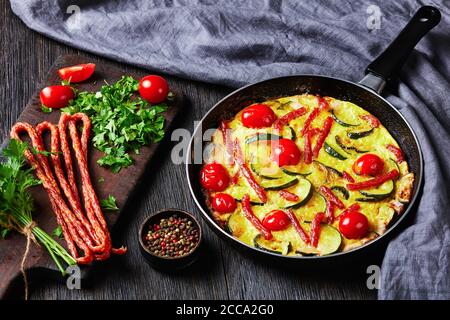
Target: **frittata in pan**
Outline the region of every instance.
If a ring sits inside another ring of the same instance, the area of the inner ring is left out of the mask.
[[[200,178],[213,216],[227,231],[246,244],[284,255],[325,255],[358,247],[384,233],[395,216],[401,214],[406,203],[410,201],[414,178],[398,144],[377,118],[353,103],[332,98],[305,94],[296,96],[285,97],[248,106],[231,119],[223,121],[213,135],[210,153],[202,169]]]

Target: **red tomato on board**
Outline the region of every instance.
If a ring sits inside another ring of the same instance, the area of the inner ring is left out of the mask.
[[[154,75],[149,75],[142,78],[139,83],[138,89],[140,94],[142,98],[150,103],[155,104],[165,101],[169,92],[169,88],[168,84],[166,80],[160,76]]]
[[[212,205],[213,209],[220,213],[229,213],[234,212],[237,206],[236,201],[233,197],[228,194],[224,193],[218,193],[213,197],[212,201]]]
[[[278,140],[272,142],[272,150],[271,154],[272,160],[276,162],[280,167],[288,165],[294,165],[298,164],[301,158],[301,153],[299,149],[296,144],[291,139],[283,139]]]
[[[270,127],[277,118],[273,110],[268,106],[264,104],[256,104],[243,109],[241,116],[241,121],[245,127],[252,128],[259,128]]]
[[[363,214],[357,211],[351,211],[343,214],[339,217],[339,230],[346,238],[351,239],[360,239],[367,235],[369,229],[369,225],[367,217]]]
[[[45,88],[41,90],[40,94],[40,98],[41,104],[49,108],[55,108],[59,109],[67,106],[70,100],[74,99],[74,94],[73,89],[69,86],[58,85],[54,86],[50,86]]]
[[[224,167],[220,164],[216,163],[211,163],[204,165],[200,172],[200,177],[201,183],[205,189],[213,191],[223,191],[228,187],[230,178],[228,173]]]
[[[374,154],[364,154],[355,161],[353,165],[353,170],[356,174],[361,175],[366,175],[375,176],[379,175],[383,172],[384,166],[384,161],[378,156]]]
[[[76,65],[69,67],[62,68],[58,70],[58,73],[62,80],[69,81],[71,82],[69,83],[76,83],[84,81],[91,77],[95,70],[96,65],[92,63],[88,63],[86,64],[82,64]]]
[[[266,215],[263,220],[262,223],[264,227],[271,231],[277,231],[282,230],[288,227],[290,223],[290,219],[289,218],[285,212],[281,210],[273,210]]]

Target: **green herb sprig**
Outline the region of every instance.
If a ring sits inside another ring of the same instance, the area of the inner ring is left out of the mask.
[[[94,135],[92,139],[94,146],[105,154],[98,161],[99,166],[108,167],[115,173],[133,164],[133,160],[129,152],[139,154],[140,148],[151,143],[160,141],[164,136],[164,127],[165,119],[162,113],[168,109],[165,103],[154,105],[150,105],[136,94],[139,82],[130,76],[123,76],[120,80],[111,85],[106,83],[99,92],[79,92],[76,98],[70,102],[69,106],[62,109],[63,112],[72,113],[83,112],[91,118]]]
[[[4,160],[0,164],[0,235],[5,236],[12,230],[16,230],[23,233],[27,233],[27,229],[32,227],[31,231],[36,240],[47,250],[63,275],[65,271],[63,264],[72,265],[76,264],[76,260],[58,243],[48,234],[33,223],[32,213],[34,208],[33,200],[27,188],[41,184],[41,181],[35,178],[32,173],[32,169],[24,169],[26,161],[23,153],[27,146],[25,143],[15,140],[11,140],[9,144],[3,151]]]
[[[107,199],[102,199],[100,202],[101,205],[103,209],[111,211],[118,211],[119,209],[117,206],[115,197],[111,195],[109,195]]]
[[[41,107],[41,111],[44,113],[50,113],[54,110],[43,105]]]
[[[60,239],[64,238],[62,228],[59,224],[52,232],[52,236],[53,236]]]

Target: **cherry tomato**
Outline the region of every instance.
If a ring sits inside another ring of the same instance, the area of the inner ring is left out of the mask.
[[[283,138],[279,140],[272,142],[272,151],[271,156],[273,161],[274,161],[281,167],[287,165],[294,165],[298,164],[301,158],[301,153],[299,149],[296,144],[292,140]]]
[[[245,108],[241,114],[241,120],[244,126],[250,128],[259,128],[270,127],[277,118],[273,110],[268,106],[264,104],[256,104]]]
[[[213,209],[220,213],[229,213],[234,212],[237,206],[236,201],[233,197],[228,194],[224,193],[218,193],[213,197],[212,201],[212,205]]]
[[[290,219],[289,218],[285,212],[281,210],[273,210],[266,215],[263,220],[262,223],[264,227],[271,231],[278,231],[287,228],[290,223]]]
[[[160,76],[154,75],[149,75],[142,78],[139,83],[138,89],[140,94],[142,98],[150,103],[155,104],[165,101],[169,92],[169,88],[168,84],[166,80]]]
[[[62,80],[68,81],[72,83],[76,83],[84,81],[91,77],[95,70],[96,65],[92,63],[89,63],[85,64],[81,64],[63,68],[59,69],[58,73]]]
[[[201,183],[203,186],[205,188],[212,191],[223,191],[228,187],[230,178],[228,173],[224,167],[220,164],[216,163],[205,164],[200,173]]]
[[[366,175],[375,176],[379,175],[383,172],[384,166],[384,161],[378,156],[374,154],[364,154],[355,161],[353,165],[353,170],[356,174],[361,175]]]
[[[339,222],[339,230],[346,238],[351,239],[358,239],[363,238],[367,234],[369,227],[368,219],[365,215],[357,211],[351,211],[343,214],[339,217],[340,221]]]
[[[57,85],[55,86],[50,86],[45,88],[41,90],[40,94],[40,98],[41,104],[49,108],[62,108],[67,106],[70,100],[74,99],[74,94],[73,89],[69,86]]]

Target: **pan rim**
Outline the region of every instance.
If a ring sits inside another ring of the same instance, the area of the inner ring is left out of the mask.
[[[307,260],[326,260],[360,252],[361,250],[379,242],[399,226],[399,225],[411,211],[419,195],[423,180],[423,161],[422,148],[415,132],[405,117],[388,101],[379,93],[359,83],[335,77],[322,75],[310,74],[299,74],[276,77],[249,84],[239,88],[233,91],[214,104],[205,114],[194,129],[192,136],[189,142],[185,162],[185,169],[189,190],[194,201],[201,214],[202,218],[206,221],[209,227],[213,228],[215,232],[219,231],[221,235],[234,242],[247,248],[247,250],[256,251],[253,253],[268,255],[278,259],[298,261]],[[326,79],[336,81],[340,81],[360,88],[372,94],[389,106],[392,110],[396,112],[405,123],[411,133],[418,148],[418,162],[420,170],[418,178],[417,188],[414,190],[414,194],[406,209],[392,226],[387,229],[385,233],[374,239],[360,246],[347,251],[334,253],[322,256],[284,256],[254,247],[247,244],[229,234],[222,228],[218,224],[208,213],[203,210],[202,206],[193,189],[190,177],[191,155],[194,139],[205,120],[209,115],[215,109],[226,100],[241,91],[253,86],[259,85],[263,83],[286,78],[297,78],[300,77],[309,77]]]

